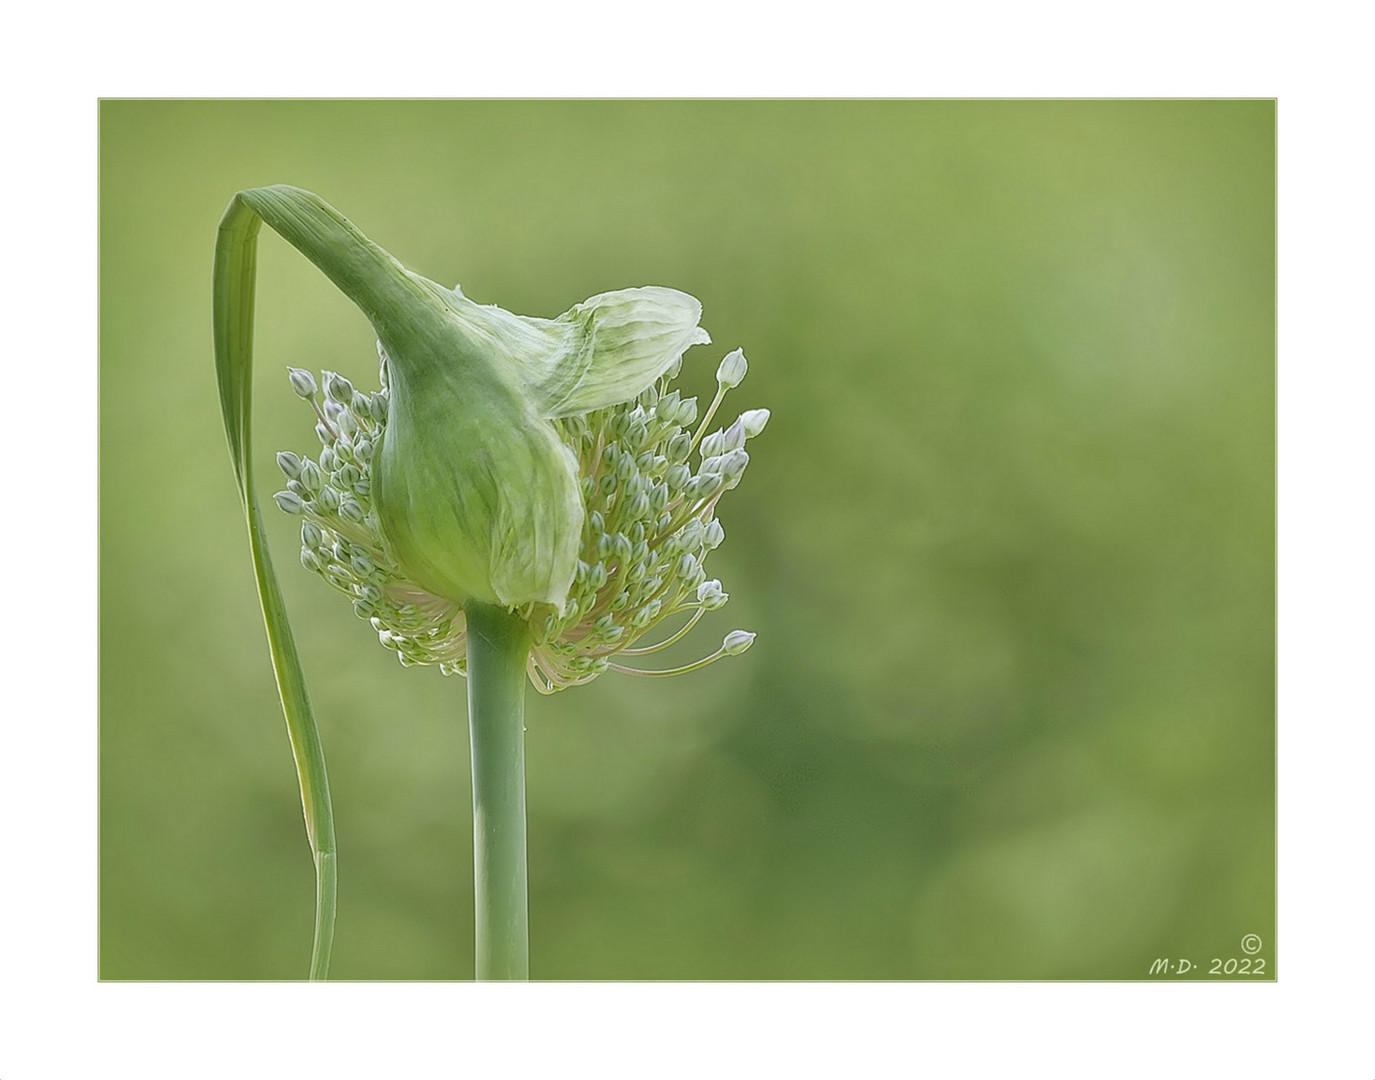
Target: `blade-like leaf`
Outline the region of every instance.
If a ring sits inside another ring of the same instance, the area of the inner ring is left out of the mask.
[[[213,280],[213,320],[215,360],[224,422],[248,528],[251,552],[272,660],[298,776],[307,832],[316,868],[316,920],[310,971],[311,980],[326,978],[332,945],[336,902],[336,852],[332,811],[323,749],[309,701],[303,671],[267,546],[255,489],[251,457],[251,418],[252,350],[257,237],[262,218],[241,192],[232,202],[221,220],[216,247]]]

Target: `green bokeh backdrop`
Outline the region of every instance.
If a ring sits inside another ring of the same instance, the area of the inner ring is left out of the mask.
[[[745,481],[721,506],[728,539],[708,566],[733,595],[674,656],[707,652],[736,625],[760,633],[749,654],[675,681],[614,676],[528,706],[532,975],[548,979],[1145,978],[1155,957],[1238,957],[1241,936],[1256,933],[1274,975],[1274,104],[1270,102],[119,102],[101,105],[101,962],[103,979],[278,979],[306,973],[314,881],[216,398],[209,335],[211,255],[218,217],[236,189],[281,181],[316,190],[415,270],[517,312],[550,316],[604,289],[663,283],[698,295],[716,344],[689,352],[683,379],[708,397],[718,357],[743,345],[751,373],[729,403],[774,410]],[[472,977],[471,820],[463,683],[430,669],[403,670],[343,601],[296,565],[295,524],[269,506],[274,548],[321,723],[336,805],[341,885],[333,976],[349,980]],[[335,368],[373,389],[377,363],[367,323],[310,264],[265,230],[259,278],[257,462],[270,492],[274,450],[315,446],[310,416],[287,389],[283,367]]]

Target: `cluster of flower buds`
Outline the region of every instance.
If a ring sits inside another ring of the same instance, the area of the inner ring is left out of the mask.
[[[716,395],[699,422],[697,401],[668,388],[682,365],[677,360],[659,380],[630,402],[554,421],[560,437],[577,459],[585,514],[576,578],[561,611],[546,603],[532,603],[521,609],[533,634],[528,674],[536,688],[545,693],[586,682],[608,670],[657,675],[682,673],[749,648],[755,635],[741,630],[730,632],[714,654],[672,671],[647,671],[615,662],[619,658],[656,652],[680,640],[705,612],[722,608],[729,598],[718,580],[708,578],[704,562],[725,537],[715,513],[721,494],[739,484],[750,458],[745,443],[763,430],[769,418],[768,409],[747,410],[729,425],[707,432],[728,390],[740,384],[748,367],[742,352],[735,350],[718,366]],[[283,511],[302,516],[302,564],[351,598],[355,612],[370,623],[403,664],[437,664],[445,674],[466,674],[466,630],[462,606],[411,583],[390,555],[371,503],[373,449],[384,439],[389,391],[367,395],[333,372],[323,372],[323,395],[310,372],[288,369],[293,390],[314,408],[322,448],[318,462],[287,451],[277,455],[288,486],[274,497]],[[636,644],[663,620],[684,614],[688,620],[672,635],[644,648]]]

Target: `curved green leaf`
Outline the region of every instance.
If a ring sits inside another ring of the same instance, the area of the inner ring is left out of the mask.
[[[213,273],[213,323],[215,360],[223,418],[248,529],[251,551],[272,660],[300,785],[306,829],[316,868],[316,920],[310,971],[311,980],[326,978],[333,939],[337,889],[334,825],[323,749],[309,701],[303,671],[268,550],[255,490],[251,457],[252,381],[252,350],[257,236],[263,219],[242,192],[234,198],[220,222]]]

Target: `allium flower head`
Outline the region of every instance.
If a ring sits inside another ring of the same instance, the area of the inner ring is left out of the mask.
[[[404,664],[437,664],[445,674],[466,673],[465,600],[495,602],[519,612],[531,629],[530,679],[543,693],[583,683],[608,670],[660,675],[687,671],[748,648],[755,635],[733,630],[714,654],[672,672],[645,672],[617,660],[660,650],[683,637],[705,612],[721,608],[729,598],[718,580],[708,578],[704,562],[725,536],[715,511],[723,493],[739,484],[750,458],[744,444],[766,427],[768,409],[749,409],[729,425],[707,432],[728,390],[743,379],[747,364],[737,349],[718,368],[718,392],[699,420],[697,401],[670,389],[688,345],[707,342],[695,299],[668,289],[634,289],[595,297],[555,320],[527,319],[453,295],[469,334],[516,369],[547,373],[510,406],[527,410],[528,431],[548,426],[553,452],[533,455],[483,412],[461,380],[429,375],[421,386],[403,376],[381,341],[382,388],[369,395],[335,373],[289,370],[291,386],[315,411],[321,448],[317,461],[286,451],[277,456],[288,486],[274,497],[282,510],[301,517],[302,564],[347,596]],[[460,427],[480,458],[480,469],[455,467],[445,425]],[[644,636],[674,616],[683,623],[672,635],[642,647]],[[558,463],[546,476],[531,477],[541,461]],[[590,363],[592,350],[603,350],[603,363]],[[469,490],[474,474],[487,489]],[[607,350],[621,361],[605,364]]]

